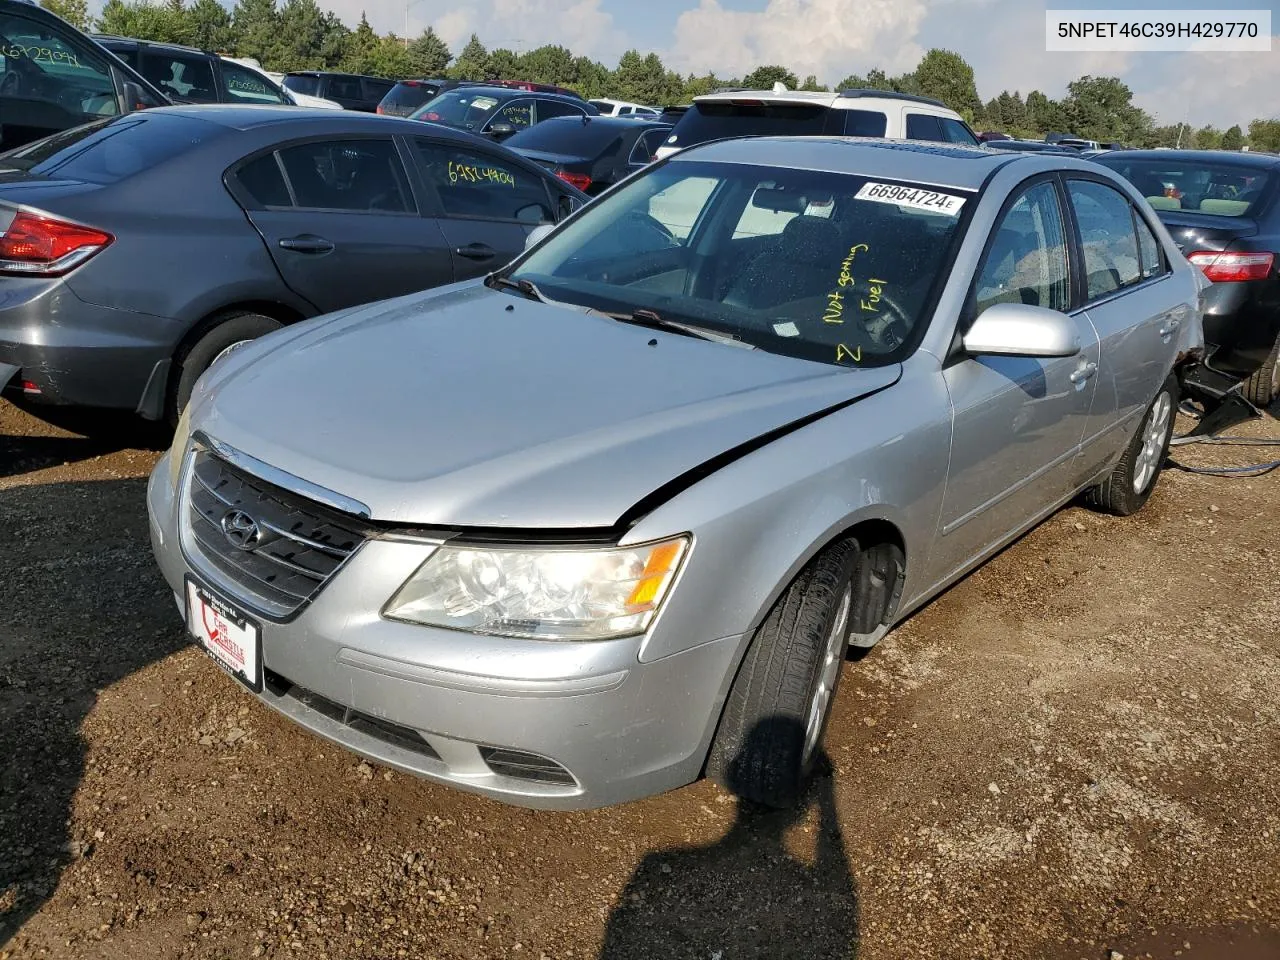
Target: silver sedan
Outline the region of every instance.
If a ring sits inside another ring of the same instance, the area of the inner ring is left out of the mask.
[[[385,765],[523,805],[566,808],[620,803],[711,775],[743,797],[776,805],[794,802],[816,760],[847,647],[869,647],[915,609],[1076,496],[1119,516],[1139,510],[1154,490],[1170,438],[1182,374],[1202,351],[1199,279],[1140,197],[1123,179],[1081,160],[907,143],[806,138],[723,141],[683,152],[630,179],[534,241],[514,263],[484,279],[346,311],[281,330],[223,356],[198,383],[171,448],[151,477],[148,495],[155,554],[193,637],[252,693],[305,727]],[[533,187],[486,180],[457,188],[500,191]]]

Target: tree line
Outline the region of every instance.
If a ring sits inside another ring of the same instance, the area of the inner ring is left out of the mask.
[[[780,81],[793,89],[827,91],[813,75],[801,79],[783,65],[763,65],[741,78],[681,74],[667,68],[655,53],[625,52],[614,69],[558,45],[547,45],[522,53],[503,48],[488,50],[474,33],[456,56],[431,27],[413,39],[375,33],[364,14],[354,30],[310,0],[239,0],[229,13],[217,0],[107,0],[98,18],[89,17],[86,0],[42,0],[43,5],[81,28],[115,35],[181,44],[258,60],[269,71],[328,69],[386,77],[446,77],[469,80],[520,79],[571,87],[587,98],[609,97],[660,106],[679,104],[722,87],[767,88]],[[1037,139],[1054,132],[1140,147],[1172,146],[1234,150],[1247,146],[1254,150],[1280,153],[1280,119],[1255,119],[1245,131],[1238,124],[1223,131],[1213,126],[1163,125],[1132,102],[1132,90],[1118,78],[1083,76],[1068,84],[1066,96],[1056,100],[1039,91],[1005,91],[985,102],[979,96],[971,66],[954,51],[929,50],[913,71],[892,78],[879,69],[844,78],[834,89],[861,87],[934,97],[947,104],[977,128]]]

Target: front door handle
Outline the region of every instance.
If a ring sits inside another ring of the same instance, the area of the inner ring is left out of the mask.
[[[1085,382],[1097,373],[1097,364],[1093,362],[1086,362],[1070,374],[1069,379],[1074,384],[1080,384]]]
[[[1180,326],[1181,320],[1174,318],[1168,318],[1159,329],[1158,333],[1161,338],[1166,340],[1170,338],[1173,334]]]
[[[468,259],[480,261],[492,259],[496,256],[495,250],[486,244],[480,243],[473,243],[455,249],[455,254]]]
[[[296,252],[310,254],[321,254],[330,252],[335,249],[335,244],[327,239],[313,235],[302,235],[278,240],[278,246],[284,249]]]

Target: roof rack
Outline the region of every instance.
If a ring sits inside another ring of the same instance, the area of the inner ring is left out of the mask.
[[[946,108],[946,104],[934,98],[885,90],[866,88],[854,88],[839,91],[838,96],[845,98],[882,98],[897,99],[926,104],[939,107]]]

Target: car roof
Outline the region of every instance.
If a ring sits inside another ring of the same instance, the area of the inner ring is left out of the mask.
[[[551,124],[563,125],[570,124],[601,126],[606,128],[613,127],[620,130],[635,129],[643,127],[660,128],[669,128],[673,126],[672,122],[656,116],[634,115],[611,116],[603,115],[588,115],[584,116],[566,116],[549,118],[533,126],[540,127]]]
[[[1122,154],[1125,160],[1151,159],[1166,162],[1202,162],[1246,168],[1273,168],[1280,165],[1280,157],[1249,152],[1202,150],[1153,150],[1128,150],[1107,152]]]
[[[397,134],[423,136],[427,131],[435,139],[454,139],[474,142],[477,138],[465,132],[440,125],[425,126],[422,122],[399,117],[354,111],[338,111],[320,108],[273,105],[200,104],[159,107],[146,111],[146,115],[180,116],[202,120],[236,130],[247,130],[275,125],[298,126],[308,124],[350,132],[384,133],[390,137]]]
[[[285,76],[310,76],[321,77],[325,76],[350,77],[358,77],[362,79],[366,79],[377,80],[394,83],[395,82],[388,78],[341,71],[313,70],[297,70],[285,72]]]
[[[204,56],[214,56],[209,53],[198,48],[179,44],[105,34],[89,34],[92,38],[107,47],[118,45],[144,45],[148,47]]]
[[[944,103],[933,98],[868,88],[846,89],[832,92],[797,90],[756,90],[741,88],[729,88],[693,98],[693,103],[731,101],[745,98],[781,102],[807,103],[831,106],[839,99],[861,99],[894,101],[915,103],[952,112]]]
[[[1031,174],[1034,167],[1053,168],[1064,161],[1074,165],[1076,158],[1011,151],[999,152],[971,146],[920,141],[883,140],[839,137],[746,137],[716,141],[688,148],[671,156],[668,163],[715,161],[825,171],[949,186],[966,190],[976,190],[998,169],[1013,163],[1023,164]],[[1080,169],[1089,169],[1087,162],[1078,161]]]
[[[557,99],[576,104],[588,103],[575,95],[543,90],[526,90],[518,88],[491,84],[469,83],[464,86],[460,86],[445,92],[452,93],[463,91],[469,94],[482,93],[486,96],[513,98],[535,96]]]

